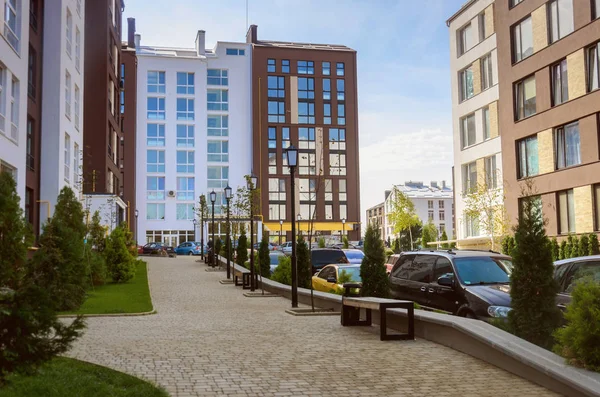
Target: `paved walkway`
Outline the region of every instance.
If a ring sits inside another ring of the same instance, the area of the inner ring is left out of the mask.
[[[159,314],[139,317],[89,318],[86,335],[76,343],[70,355],[76,358],[106,366],[162,384],[173,397],[219,395],[242,396],[474,396],[553,396],[549,391],[472,357],[425,340],[379,342],[378,328],[342,328],[338,317],[293,317],[284,312],[291,304],[284,298],[243,298],[241,288],[218,283],[225,276],[224,272],[205,272],[206,265],[187,257],[170,258],[148,258],[153,301]]]

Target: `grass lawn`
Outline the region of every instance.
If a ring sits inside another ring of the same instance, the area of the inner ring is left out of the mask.
[[[74,396],[89,397],[97,396],[102,397],[108,396],[115,397],[169,397],[165,391],[147,382],[132,376],[103,367],[67,358],[56,358],[41,367],[35,376],[13,375],[9,377],[7,385],[0,388],[0,397],[26,397],[33,396],[56,397]]]
[[[77,312],[63,312],[60,314],[104,314],[127,313],[137,313],[153,311],[148,283],[147,270],[147,264],[139,261],[135,277],[127,283],[109,283],[101,286],[97,286],[87,292],[87,299]]]

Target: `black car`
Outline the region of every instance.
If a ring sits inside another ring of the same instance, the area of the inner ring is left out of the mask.
[[[167,245],[163,243],[157,242],[153,242],[155,243],[149,243],[143,246],[142,251],[143,254],[152,254],[156,255],[160,250],[165,251],[168,256],[172,257],[176,256],[176,253],[173,247]]]
[[[435,309],[461,316],[480,319],[505,318],[510,310],[510,283],[509,278],[512,268],[512,261],[510,257],[489,251],[430,251],[406,252],[398,256],[393,266],[390,276],[392,296],[397,299],[411,300],[426,308]]]
[[[325,265],[331,264],[350,263],[344,252],[340,249],[332,248],[317,248],[311,250],[311,258],[312,274],[314,274],[322,269]]]
[[[593,256],[579,257],[562,260],[555,262],[555,269],[554,276],[559,285],[559,293],[557,297],[557,304],[563,311],[572,300],[571,293],[578,279],[587,276],[591,277],[600,283],[600,254]]]

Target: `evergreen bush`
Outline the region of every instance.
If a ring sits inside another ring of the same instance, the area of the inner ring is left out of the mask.
[[[572,235],[568,235],[567,240],[566,247],[564,253],[565,259],[571,258],[574,256],[572,255],[573,249],[573,240],[574,240]]]
[[[600,254],[600,249],[599,244],[598,237],[596,233],[593,233],[589,235],[589,255],[596,255]]]
[[[263,234],[262,239],[259,246],[258,255],[258,261],[254,263],[259,263],[259,274],[263,277],[270,278],[270,267],[269,244],[269,233],[265,231]]]
[[[560,248],[558,242],[556,238],[552,238],[551,243],[552,260],[555,261],[559,260],[560,256]]]
[[[448,239],[447,233],[446,233],[445,229],[444,229],[441,236],[440,240],[443,241],[447,241]],[[445,249],[449,249],[450,247],[450,245],[446,242],[441,244],[441,248]]]
[[[579,253],[580,242],[578,237],[577,236],[573,236],[573,240],[571,250],[571,256],[569,257],[573,258],[577,257]]]
[[[88,270],[88,275],[90,282],[93,286],[103,285],[106,281],[107,277],[107,271],[106,262],[104,256],[100,253],[93,250],[90,244],[86,244],[85,253],[86,258],[85,261],[89,263]]]
[[[390,293],[390,283],[384,265],[386,261],[384,248],[379,231],[369,224],[366,231],[364,241],[364,257],[361,264],[360,273],[362,284],[361,294],[364,296],[369,296],[385,298],[389,297]]]
[[[99,211],[95,211],[92,217],[92,220],[88,227],[88,242],[92,244],[93,249],[94,249],[98,252],[103,252],[105,245],[105,239],[107,228],[100,223],[100,216]]]
[[[560,245],[560,256],[559,254],[560,259],[568,259],[567,246],[567,241],[563,239]]]
[[[579,245],[577,257],[587,256],[590,249],[589,246],[589,239],[588,235],[583,234],[585,235],[582,235],[579,241]]]
[[[343,239],[343,247],[344,249],[348,249],[349,247],[349,242],[347,236],[344,236]]]
[[[400,239],[398,238],[394,240],[393,246],[393,250],[395,254],[400,254],[401,250],[400,245]]]
[[[324,248],[326,247],[325,240],[322,236],[320,239],[319,237],[318,243],[318,247],[320,248]]]
[[[310,288],[311,284],[312,273],[312,269],[309,249],[307,244],[303,237],[299,235],[297,242],[296,249],[297,271],[298,283],[298,287],[303,288]]]
[[[282,284],[291,285],[291,258],[287,256],[280,256],[279,259],[279,263],[275,270],[271,276],[271,279]]]
[[[394,251],[392,249],[386,248],[385,249],[386,262],[394,253]]]
[[[117,283],[122,282],[127,282],[135,276],[136,270],[136,264],[135,259],[130,253],[126,244],[126,240],[124,228],[122,225],[113,230],[107,239],[104,255],[106,262],[108,273],[113,282]]]
[[[236,264],[241,266],[245,266],[245,263],[248,259],[248,255],[247,246],[248,242],[244,227],[241,228],[240,236],[238,240],[238,245],[236,248]]]

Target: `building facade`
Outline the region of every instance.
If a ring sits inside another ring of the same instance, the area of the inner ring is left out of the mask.
[[[504,177],[506,181],[506,208],[510,219],[514,224],[519,214],[519,205],[526,179],[530,179],[533,184],[533,191],[524,190],[525,194],[539,196],[543,214],[548,221],[546,229],[550,236],[565,236],[571,233],[586,233],[600,230],[600,150],[599,129],[600,93],[600,0],[536,0],[516,1],[497,2],[495,6],[500,87],[499,98],[499,124],[502,135]]]
[[[195,48],[190,49],[140,46],[141,36],[137,35],[137,148],[136,199],[139,212],[138,227],[138,239],[140,243],[162,241],[175,246],[183,241],[200,240],[200,228],[193,222],[197,217],[195,212],[200,194],[208,195],[213,190],[218,194],[214,212],[219,219],[224,213],[224,188],[229,184],[235,192],[238,187],[247,185],[244,176],[250,174],[252,153],[251,116],[251,47],[245,43],[218,42],[213,49],[205,49],[205,31],[198,31]],[[224,222],[219,222],[215,235],[223,237],[225,233]]]
[[[481,205],[481,198],[489,200],[486,205],[501,208],[503,193],[501,130],[498,123],[498,113],[499,83],[496,26],[494,19],[495,4],[493,0],[470,0],[447,21],[450,38],[450,67],[451,71],[454,165],[454,187],[456,218],[455,230],[459,248],[490,247],[491,231],[480,226],[480,217],[469,216],[466,209],[474,205],[469,203],[475,200]],[[472,196],[480,196],[478,200]]]
[[[247,35],[247,42],[252,44],[253,59],[252,68],[252,117],[253,155],[252,171],[257,176],[261,194],[261,215],[272,240],[278,241],[280,226],[290,238],[291,222],[296,220],[300,229],[306,233],[312,218],[313,235],[340,236],[345,232],[350,240],[360,240],[360,214],[356,51],[344,46],[281,42],[258,40],[257,25],[251,25]],[[290,178],[284,150],[291,145],[299,149],[296,176],[296,213],[292,214],[289,195]]]
[[[385,203],[383,202],[379,204],[366,210],[366,218],[368,223],[374,227],[379,230],[381,239],[385,241]]]
[[[58,0],[53,2],[46,1],[44,5],[43,58],[42,98],[40,178],[40,215],[42,222],[51,216],[58,195],[64,186],[69,186],[79,198],[81,191],[81,156],[83,148],[83,100],[84,96],[85,2],[78,0]]]
[[[32,196],[28,204],[26,194],[27,164],[26,160],[27,132],[28,82],[29,24],[29,2],[13,0],[6,0],[0,10],[0,21],[2,21],[0,45],[0,172],[10,172],[16,180],[17,186],[17,192],[21,199],[21,207],[26,210],[31,204]]]

